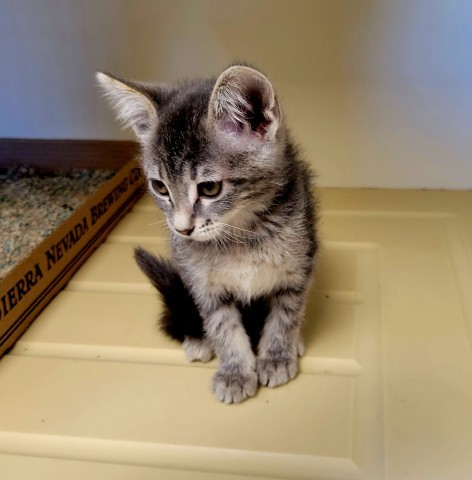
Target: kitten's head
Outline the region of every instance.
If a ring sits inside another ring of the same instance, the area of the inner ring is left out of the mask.
[[[97,73],[97,79],[125,127],[132,127],[141,146],[141,159],[150,192],[166,215],[169,226],[176,235],[198,241],[208,241],[219,238],[239,240],[231,226],[242,233],[266,207],[267,199],[272,197],[284,174],[281,151],[284,145],[285,130],[282,125],[281,110],[272,85],[264,75],[249,66],[231,66],[216,79],[198,81],[175,86],[153,85],[123,80],[101,73]]]

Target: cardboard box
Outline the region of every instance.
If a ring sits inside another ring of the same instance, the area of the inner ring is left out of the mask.
[[[46,305],[67,283],[71,277],[107,236],[114,227],[140,197],[144,191],[144,183],[142,173],[136,161],[132,160],[125,165],[92,196],[83,204],[27,257],[0,281],[0,357],[4,354],[17,340]]]

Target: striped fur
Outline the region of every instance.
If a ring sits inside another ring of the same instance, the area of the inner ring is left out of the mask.
[[[172,254],[171,260],[158,259],[142,249],[136,249],[136,260],[161,295],[165,306],[160,325],[166,333],[182,342],[189,359],[207,361],[215,354],[219,360],[219,368],[213,379],[212,389],[218,399],[227,403],[237,403],[255,394],[258,384],[274,387],[290,381],[297,373],[297,357],[302,351],[301,326],[317,248],[314,204],[311,193],[311,175],[289,135],[277,97],[269,80],[261,73],[249,67],[238,65],[227,69],[216,79],[202,80],[174,86],[154,86],[118,80],[101,74],[99,80],[125,124],[129,125],[136,118],[145,119],[145,133],[138,135],[142,149],[141,159],[151,194],[166,215]],[[217,192],[216,196],[207,196],[204,191]],[[138,105],[138,114],[131,112]],[[120,83],[124,93],[120,97]]]

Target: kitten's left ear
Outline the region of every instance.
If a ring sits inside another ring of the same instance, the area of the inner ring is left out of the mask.
[[[209,124],[220,134],[224,135],[234,143],[244,146],[256,146],[273,139],[277,132],[281,123],[281,111],[273,88],[270,82],[263,74],[252,68],[244,66],[232,66],[223,72],[217,80],[210,99],[208,115]]]
[[[151,91],[147,94],[145,86],[140,84],[119,79],[101,72],[97,72],[96,78],[104,93],[105,98],[109,101],[117,116],[125,128],[131,127],[140,141],[145,141],[156,127],[157,123],[157,113],[156,108],[151,99]]]

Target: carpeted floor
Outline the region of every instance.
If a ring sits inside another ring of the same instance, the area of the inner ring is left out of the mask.
[[[79,169],[68,172],[56,172],[41,170],[31,167],[13,167],[6,169],[0,169],[0,279],[4,277],[12,268],[24,258],[49,235],[76,209],[106,181],[115,174],[115,170],[101,170]]]

